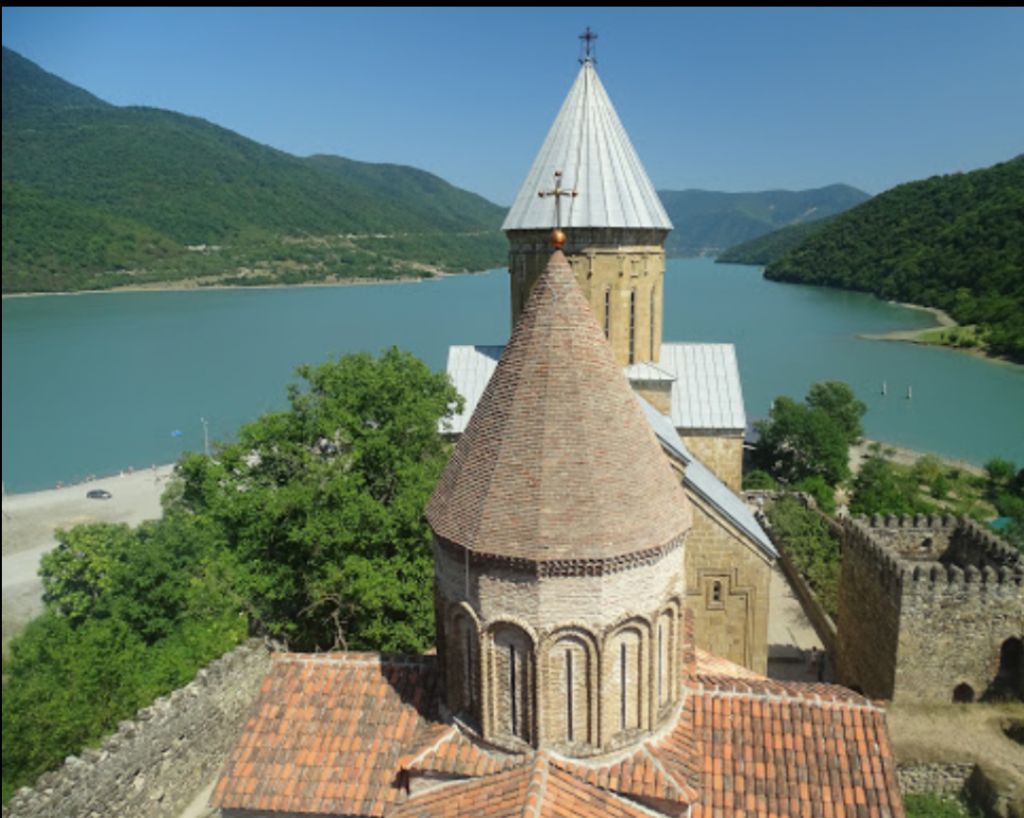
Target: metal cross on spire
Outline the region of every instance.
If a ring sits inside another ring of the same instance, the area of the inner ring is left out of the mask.
[[[561,187],[562,172],[559,170],[554,171],[554,188],[548,191],[538,191],[539,198],[555,197],[555,229],[561,229],[561,201],[562,197],[569,197],[574,198],[578,195],[576,190],[566,190]]]
[[[584,55],[580,60],[581,63],[588,62],[597,62],[592,53],[595,49],[593,43],[598,39],[598,35],[592,32],[588,25],[585,32],[578,37],[582,42]]]

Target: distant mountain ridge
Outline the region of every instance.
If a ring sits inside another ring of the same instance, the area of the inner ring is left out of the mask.
[[[787,226],[815,221],[844,211],[869,199],[869,194],[845,184],[834,184],[825,187],[799,191],[774,190],[744,193],[728,193],[693,189],[680,191],[662,190],[659,195],[675,228],[666,241],[666,253],[677,256],[714,255],[726,249]]]
[[[424,171],[410,167],[364,163],[340,157],[294,157],[197,118],[154,108],[113,106],[47,72],[6,47],[3,56],[3,292],[63,290],[195,278],[214,283],[257,283],[424,274],[434,269],[451,271],[481,269],[502,264],[507,252],[499,228],[505,209]],[[378,240],[380,235],[401,235],[401,246],[392,247]]]

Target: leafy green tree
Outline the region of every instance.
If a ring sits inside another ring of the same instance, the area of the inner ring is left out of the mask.
[[[931,506],[919,496],[917,485],[912,476],[899,475],[890,462],[875,454],[869,457],[862,465],[854,481],[849,505],[851,513],[868,515],[879,514],[900,514],[923,513],[933,510]]]
[[[831,419],[837,422],[842,428],[849,445],[856,445],[863,437],[862,419],[867,410],[867,406],[862,401],[858,400],[850,386],[840,380],[812,384],[805,400],[806,404],[813,409],[820,409],[827,413]]]
[[[819,509],[830,516],[836,512],[835,492],[833,488],[827,484],[822,476],[816,475],[804,478],[793,485],[795,491],[805,492],[813,497]]]
[[[754,424],[760,436],[755,448],[753,458],[755,465],[780,480],[791,484],[808,477],[820,476],[829,485],[834,486],[849,476],[848,454],[849,446],[847,430],[823,409],[798,403],[782,395],[774,403],[767,420]]]
[[[778,485],[774,478],[765,471],[758,469],[754,469],[744,475],[743,480],[743,488],[746,490],[772,490],[777,489]]]
[[[1012,462],[1000,457],[994,457],[987,462],[984,467],[990,484],[993,488],[1006,486],[1014,480],[1016,469],[1016,465]]]
[[[307,385],[289,388],[290,410],[266,415],[241,429],[236,443],[220,447],[215,458],[191,454],[178,465],[183,485],[173,505],[218,523],[232,559],[234,586],[256,626],[290,645],[304,649],[343,647],[385,650],[422,650],[433,641],[430,533],[422,512],[450,452],[438,432],[438,424],[461,400],[444,374],[435,373],[415,357],[393,348],[378,358],[363,354],[297,370]]]
[[[838,588],[841,564],[839,544],[824,519],[817,513],[807,508],[797,499],[791,496],[786,496],[770,506],[767,512],[773,541],[781,546],[796,568],[805,578],[818,596],[825,610],[835,619],[838,612]]]
[[[43,601],[69,620],[70,624],[78,624],[97,614],[108,601],[116,563],[123,555],[131,552],[137,544],[133,531],[125,524],[98,523],[77,526],[70,531],[59,529],[55,532],[59,546],[41,558],[40,573],[43,586]]]

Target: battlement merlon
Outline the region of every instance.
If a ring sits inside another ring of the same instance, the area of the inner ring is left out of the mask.
[[[870,519],[862,517],[847,520],[845,544],[873,564],[881,582],[887,586],[900,588],[903,593],[919,595],[978,593],[1021,596],[1024,585],[1024,556],[973,520],[944,516],[909,515],[884,517],[876,515]],[[897,533],[916,534],[928,539],[945,534],[950,539],[942,560],[904,556],[895,545],[883,541],[884,536]]]

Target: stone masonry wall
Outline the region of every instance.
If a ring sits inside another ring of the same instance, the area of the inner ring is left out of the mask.
[[[736,494],[740,494],[742,489],[743,431],[711,430],[705,432],[698,432],[694,430],[684,430],[680,432],[684,443],[691,452]]]
[[[665,261],[663,244],[668,231],[651,229],[633,230],[610,228],[566,228],[567,240],[564,250],[584,294],[599,324],[604,326],[606,295],[609,309],[608,337],[617,361],[622,367],[630,363],[630,300],[633,293],[633,358],[635,362],[657,361],[660,355],[662,332],[663,288]],[[518,319],[534,283],[551,256],[550,230],[509,231],[512,326]]]
[[[922,516],[852,521],[847,525],[840,592],[840,672],[845,683],[860,686],[867,695],[910,701],[949,702],[957,685],[968,684],[976,697],[983,695],[998,674],[1002,643],[1024,634],[1024,561],[1017,552],[971,521]]]
[[[767,559],[742,541],[714,509],[699,497],[688,491],[694,511],[692,528],[688,539],[686,553],[687,606],[693,610],[695,643],[700,648],[761,673],[766,672],[769,592],[771,568]],[[716,582],[719,590],[716,598]]]
[[[676,709],[681,685],[676,658],[681,653],[685,549],[680,539],[660,555],[620,570],[564,576],[537,576],[528,564],[480,564],[435,539],[435,576],[440,632],[439,653],[443,654],[449,708],[469,710],[486,740],[508,749],[522,749],[527,745],[552,748],[574,757],[585,757],[627,745],[665,723]]]
[[[120,816],[127,818],[170,818],[179,814],[214,777],[238,736],[249,707],[270,664],[270,654],[257,641],[250,641],[212,662],[188,684],[139,711],[133,721],[126,721],[97,748],[85,750],[80,757],[70,756],[61,769],[41,775],[34,788],[21,788],[3,809],[3,818],[92,818]]]
[[[899,565],[895,558],[871,538],[869,532],[851,524],[844,535],[838,605],[839,641],[836,661],[839,680],[845,685],[859,690],[870,697],[890,699],[894,688],[897,649],[899,638],[900,592]]]

